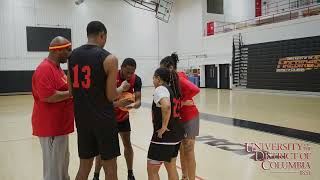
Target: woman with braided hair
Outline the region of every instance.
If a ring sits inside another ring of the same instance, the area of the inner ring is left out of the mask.
[[[199,135],[199,112],[195,104],[194,105],[193,97],[198,94],[200,90],[197,86],[190,82],[184,72],[178,72],[179,82],[181,89],[181,107],[180,111],[181,121],[184,128],[185,134],[185,138],[182,140],[180,150],[180,159],[182,170],[183,180],[195,180],[196,172],[196,165],[194,148],[195,144],[195,137]],[[174,53],[160,61],[160,67],[165,67],[172,71],[176,71],[179,60],[178,55]]]
[[[181,140],[182,140],[184,135],[184,131],[182,126],[180,122],[180,117],[178,113],[180,105],[180,100],[179,100],[181,96],[178,78],[178,75],[173,71],[171,71],[166,68],[159,68],[154,72],[153,82],[155,89],[153,97],[152,110],[153,132],[148,152],[148,159],[147,163],[148,177],[149,180],[159,180],[160,178],[158,173],[161,166],[164,162],[165,167],[167,171],[169,180],[179,180],[178,173],[176,167],[176,158],[178,154]]]

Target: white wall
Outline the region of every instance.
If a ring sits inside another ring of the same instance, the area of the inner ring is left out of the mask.
[[[202,51],[202,34],[203,36],[202,29],[202,2],[197,0],[198,1],[190,0],[176,0],[175,3],[176,9],[175,9],[177,13],[175,17],[177,32],[176,40],[177,42],[177,51],[181,54],[185,55],[190,54],[194,54],[198,53]]]
[[[197,67],[207,64],[231,64],[232,56],[232,36],[241,32],[245,44],[250,44],[281,40],[320,35],[320,16],[315,16],[279,23],[267,25],[226,33],[218,34],[208,37],[203,36],[206,12],[204,1],[196,0],[175,0],[173,11],[169,23],[158,22],[153,13],[137,9],[132,7],[121,0],[88,0],[79,6],[75,6],[73,0],[0,0],[0,70],[33,70],[48,53],[27,52],[25,27],[40,24],[47,26],[53,26],[59,24],[63,27],[68,27],[72,29],[72,35],[73,47],[77,47],[86,42],[86,34],[85,29],[88,22],[92,20],[99,20],[105,23],[108,30],[108,42],[106,48],[116,55],[122,60],[126,57],[132,57],[136,59],[138,64],[137,74],[141,76],[145,85],[149,86],[153,84],[150,76],[158,66],[159,60],[175,51],[177,51],[181,59],[180,68]],[[242,17],[252,16],[252,12],[248,13],[243,13]],[[248,8],[250,1],[242,0],[240,2],[246,3]],[[236,9],[236,6],[230,5],[230,11]],[[198,56],[206,53],[207,57]],[[225,7],[229,6],[225,2]]]
[[[190,67],[194,67],[198,60],[195,55],[203,54],[203,33],[202,20],[203,6],[202,1],[196,0],[175,0],[175,10],[174,8],[175,15],[173,19],[175,23],[176,32],[176,38],[170,41],[176,41],[176,48],[173,49],[179,54],[180,59],[179,68],[182,69]]]
[[[255,0],[224,0],[224,14],[217,14],[207,13],[207,0],[202,0],[203,10],[203,22],[204,34],[206,34],[206,30],[207,22],[211,22],[212,20],[215,24],[214,25],[215,27],[237,22],[245,21],[250,19],[254,19],[255,17]]]
[[[245,45],[253,44],[291,39],[307,37],[320,35],[319,26],[320,28],[320,16],[312,16],[308,17],[289,21],[262,26],[249,28],[238,31],[233,31],[233,32],[217,34],[213,36],[206,37],[204,41],[204,45],[205,53],[208,54],[208,58],[204,59],[201,63],[204,64],[213,63],[211,64],[231,63],[232,59],[232,45],[233,35],[241,33]]]
[[[47,56],[47,53],[35,52],[27,52],[26,39],[26,26],[43,26],[56,27],[58,24],[72,29],[72,37],[73,47],[78,47],[86,42],[86,24],[92,20],[100,20],[105,24],[108,30],[108,41],[105,48],[117,56],[118,56],[121,62],[125,57],[132,57],[136,59],[138,65],[137,72],[142,78],[145,85],[152,85],[152,79],[150,76],[158,65],[158,61],[159,57],[166,55],[176,46],[174,19],[167,24],[162,22],[158,23],[154,13],[134,8],[121,0],[89,0],[78,6],[75,5],[73,0],[0,0],[0,70],[34,70],[43,58]],[[172,13],[172,20],[174,15]]]
[[[276,41],[299,38],[315,36],[320,36],[319,26],[320,28],[320,15],[318,15],[284,22],[261,26],[244,29],[239,31],[235,31],[227,33],[223,33],[208,37],[205,38],[204,43],[204,50],[208,57],[200,61],[198,65],[215,64],[232,64],[232,46],[233,36],[241,33],[245,45],[261,43]],[[202,78],[202,85],[205,80]]]
[[[224,10],[225,18],[227,22],[236,22],[243,21],[254,18],[255,16],[255,0],[224,0]]]
[[[217,14],[207,13],[207,0],[202,0],[203,5],[204,9],[205,18],[207,21],[210,20],[224,22],[237,22],[242,21],[256,17],[255,16],[255,0],[225,0],[223,1],[223,5],[224,13],[222,14]]]

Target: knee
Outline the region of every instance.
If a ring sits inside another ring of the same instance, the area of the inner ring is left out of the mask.
[[[131,148],[132,147],[130,135],[124,134],[120,137],[122,137],[122,141],[125,148]]]
[[[108,168],[104,168],[106,176],[109,177],[113,177],[117,175],[117,166],[108,166]]]
[[[183,143],[182,148],[185,154],[195,153],[194,152],[194,143],[191,141],[187,141]]]
[[[167,172],[172,172],[176,170],[176,164],[174,163],[170,163],[165,165],[167,170],[169,171]]]
[[[153,160],[148,160],[147,163],[147,170],[149,174],[157,174],[162,163],[161,162],[151,161]]]
[[[91,167],[92,167],[93,163],[93,158],[89,160],[80,160],[80,167],[81,169],[88,170],[89,168],[89,172]]]
[[[132,145],[130,140],[126,141],[127,142],[124,141],[123,143],[125,151],[133,151]]]

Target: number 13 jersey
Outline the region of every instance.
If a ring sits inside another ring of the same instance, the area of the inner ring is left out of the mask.
[[[68,62],[68,68],[70,75],[72,90],[74,101],[74,105],[75,119],[77,128],[89,128],[103,126],[107,126],[111,128],[116,128],[116,122],[114,110],[113,103],[108,100],[106,94],[106,82],[107,76],[104,70],[103,63],[106,58],[110,53],[102,48],[95,45],[90,45],[86,44],[74,50],[71,55]]]

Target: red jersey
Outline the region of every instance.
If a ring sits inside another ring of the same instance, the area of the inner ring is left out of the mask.
[[[33,75],[32,80],[32,91],[34,102],[32,117],[32,123],[33,135],[41,137],[57,136],[64,135],[74,132],[74,121],[73,106],[73,102],[71,98],[60,102],[54,103],[49,103],[42,101],[42,100],[51,96],[57,91],[67,91],[68,89],[67,78],[63,70],[58,66],[46,58],[41,63],[37,68]]]
[[[192,100],[193,102],[193,97],[199,93],[200,91],[200,89],[198,87],[188,80],[188,78],[184,72],[178,72],[179,79],[180,83],[182,97],[181,98],[182,103],[183,101]],[[184,122],[190,121],[191,120],[195,117],[199,115],[199,112],[195,104],[191,106],[182,106],[180,110],[181,121]]]
[[[120,109],[116,107],[115,109],[117,122],[122,122],[128,119],[129,117],[129,112],[127,111],[123,111]],[[130,87],[128,91],[125,92],[135,93],[134,92],[134,88],[136,79],[136,75],[134,74],[133,74],[130,79],[128,83],[130,84]],[[126,80],[122,80],[120,76],[120,71],[119,69],[117,76],[117,87],[120,87],[122,82]]]

